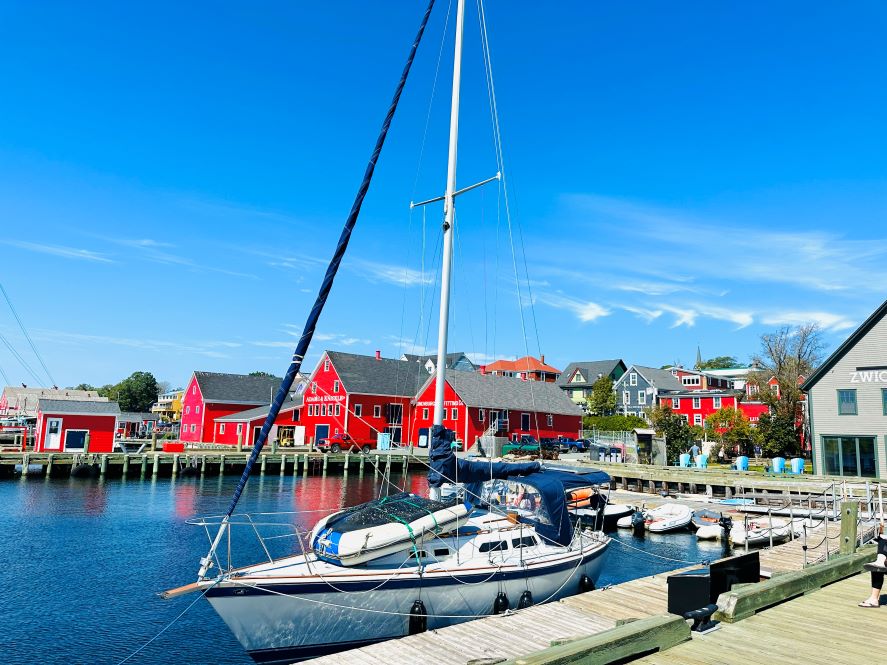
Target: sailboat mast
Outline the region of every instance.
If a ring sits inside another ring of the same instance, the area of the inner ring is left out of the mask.
[[[455,200],[461,70],[465,0],[458,0],[457,9],[450,127],[447,180],[444,202],[443,249],[436,376],[435,399],[433,425],[443,425],[447,349],[451,270],[453,247],[453,228],[455,220]]]

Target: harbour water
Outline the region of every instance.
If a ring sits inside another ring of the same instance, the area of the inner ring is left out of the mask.
[[[220,477],[138,480],[27,479],[0,481],[0,588],[3,592],[0,660],[4,663],[118,663],[160,632],[196,599],[194,594],[163,601],[156,593],[194,581],[199,558],[207,552],[207,536],[203,529],[184,523],[191,517],[225,512],[237,477]],[[330,511],[376,497],[379,489],[379,479],[369,476],[258,477],[251,479],[237,509],[241,512]],[[128,663],[213,663],[245,665],[251,662],[206,601],[201,600]],[[688,533],[648,536],[642,540],[621,532],[615,535],[599,585],[614,584],[722,556],[720,544],[698,542]],[[425,474],[418,473],[391,480],[416,492],[426,491]],[[308,512],[296,517],[301,526],[310,528],[319,513]]]

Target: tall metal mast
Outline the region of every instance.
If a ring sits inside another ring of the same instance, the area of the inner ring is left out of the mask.
[[[450,277],[453,247],[453,227],[455,219],[456,175],[462,50],[465,0],[458,0],[457,11],[451,111],[448,162],[447,184],[444,202],[443,249],[436,377],[435,404],[434,409],[433,424],[442,426],[444,418],[444,402],[450,290]]]

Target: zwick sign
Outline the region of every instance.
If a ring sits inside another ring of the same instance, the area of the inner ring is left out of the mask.
[[[850,381],[852,384],[867,383],[887,383],[887,368],[876,368],[872,369],[858,370],[851,372],[851,377]]]

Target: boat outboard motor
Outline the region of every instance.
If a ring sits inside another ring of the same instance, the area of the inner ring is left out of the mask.
[[[722,528],[723,532],[723,539],[727,540],[728,537],[733,526],[733,521],[731,517],[721,514],[717,524]]]
[[[635,536],[643,536],[646,528],[646,517],[642,511],[636,510],[633,514],[631,520],[631,525],[632,531]]]
[[[417,599],[411,607],[409,617],[408,634],[413,635],[427,631],[427,613],[423,602]]]
[[[518,609],[524,609],[533,605],[533,599],[531,591],[528,589],[521,594],[518,605]]]
[[[501,590],[496,597],[494,601],[493,610],[492,614],[501,614],[505,612],[509,609],[509,601],[505,592]]]

